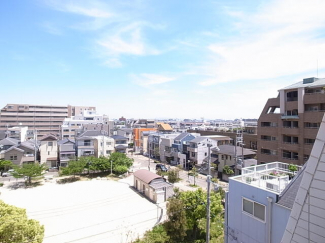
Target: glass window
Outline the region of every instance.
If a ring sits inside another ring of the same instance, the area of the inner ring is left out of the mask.
[[[244,199],[243,200],[243,211],[252,215],[253,215],[253,206],[254,206],[252,201],[251,201]]]
[[[259,219],[263,221],[265,220],[265,206],[258,203],[254,202],[254,216]]]
[[[53,146],[53,142],[48,142],[48,146]]]

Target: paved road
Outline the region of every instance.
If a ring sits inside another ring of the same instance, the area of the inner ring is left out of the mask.
[[[149,158],[145,156],[141,155],[133,155],[133,156],[129,154],[129,157],[134,159],[133,171],[135,171],[141,169],[148,169],[149,162]],[[188,177],[188,171],[186,170],[181,170],[180,173],[180,177],[182,180],[182,184],[187,185],[189,185],[189,180],[191,184],[193,184],[194,180],[193,176]],[[206,175],[200,174],[199,175],[196,179],[195,179],[198,186],[205,189],[207,188]],[[150,170],[154,172],[156,172],[155,168],[156,164],[155,164],[153,159],[150,159]],[[225,189],[227,189],[228,185],[228,183],[222,182],[220,182],[221,186]],[[171,166],[171,168],[176,168],[173,166]],[[191,189],[191,187],[188,188]]]

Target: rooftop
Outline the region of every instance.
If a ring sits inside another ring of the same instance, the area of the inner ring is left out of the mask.
[[[291,85],[281,89],[279,90],[284,90],[300,88],[305,87],[309,88],[316,87],[321,87],[325,86],[325,79],[323,78],[307,78],[309,79],[304,79],[304,80]]]
[[[293,172],[289,169],[290,164],[279,162],[274,162],[261,165],[242,168],[242,175],[237,176],[229,178],[253,186],[279,194],[285,189],[290,182],[293,177],[301,168],[300,166],[296,166],[297,171]]]

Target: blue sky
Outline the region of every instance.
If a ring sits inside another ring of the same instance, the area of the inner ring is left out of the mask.
[[[318,77],[325,77],[325,1],[321,0],[236,1],[232,0],[219,1],[157,0],[108,1],[84,0],[43,0],[15,1],[5,0],[0,2],[0,72],[1,90],[0,107],[13,103],[66,105],[83,105],[96,106],[98,111],[114,118],[122,116],[129,118],[204,118],[209,119],[258,118],[267,99],[277,95],[277,90],[308,77],[317,76],[317,59],[318,61]]]

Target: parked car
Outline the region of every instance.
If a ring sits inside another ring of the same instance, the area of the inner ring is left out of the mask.
[[[156,166],[156,170],[161,170],[163,172],[167,172],[168,171],[167,167],[163,164],[157,164]]]
[[[11,176],[11,174],[7,172],[4,172],[2,175],[2,177],[6,177]]]

